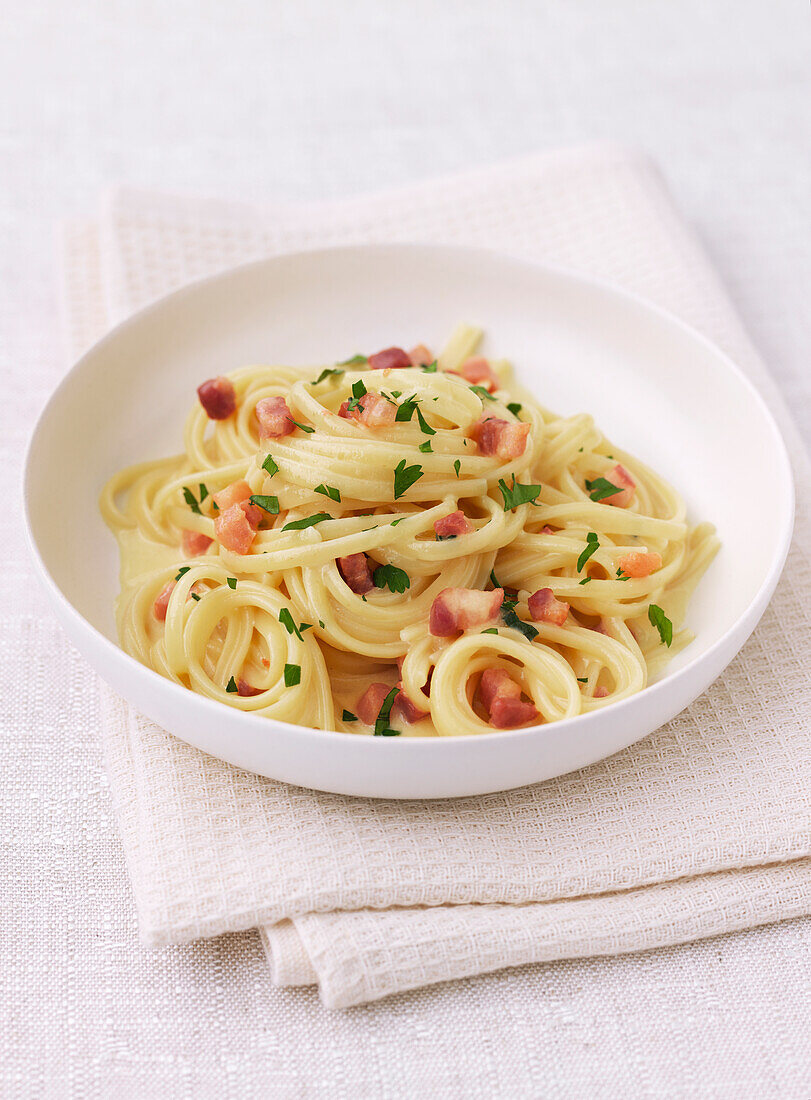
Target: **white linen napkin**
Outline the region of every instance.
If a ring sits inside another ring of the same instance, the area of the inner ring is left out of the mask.
[[[417,986],[534,961],[631,951],[684,941],[811,912],[811,645],[809,522],[811,468],[796,431],[704,254],[676,213],[656,172],[643,157],[609,145],[537,156],[392,192],[331,203],[250,208],[240,204],[122,190],[111,195],[97,221],[69,227],[64,254],[66,335],[74,357],[112,323],[184,282],[251,258],[330,244],[408,240],[482,245],[564,265],[639,292],[706,333],[734,358],[761,390],[779,419],[792,456],[799,495],[795,538],[778,591],[755,634],[723,676],[682,715],[643,741],[591,768],[518,791],[459,800],[402,803],[343,797],[304,790],[242,772],[170,737],[105,689],[104,745],[145,944],[158,945],[259,926],[276,983],[318,983],[325,1004],[339,1008]]]

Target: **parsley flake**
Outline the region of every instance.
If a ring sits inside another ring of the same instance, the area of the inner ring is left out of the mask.
[[[231,693],[237,693],[238,689],[237,685],[233,676],[231,676],[226,687],[226,692]]]
[[[325,629],[325,624],[323,620],[319,620],[319,626],[323,629]]]
[[[270,477],[274,476],[276,472],[278,472],[279,467],[278,466],[270,454],[268,454],[265,459],[262,465],[262,469],[265,470]]]
[[[523,504],[534,503],[542,488],[539,484],[524,485],[516,483],[514,474],[512,486],[508,486],[503,478],[498,483],[504,502],[504,511],[512,510]]]
[[[404,458],[397,466],[394,471],[394,500],[398,499],[402,495],[423,476],[423,471],[421,466],[417,465],[407,466]]]
[[[498,632],[497,628],[493,627],[494,628],[488,628],[480,632],[483,634],[493,634],[497,636]]]
[[[351,387],[352,396],[347,405],[347,411],[353,411],[360,407],[359,403],[361,398],[365,396],[368,392],[362,380],[358,379]]]
[[[502,606],[502,618],[507,626],[518,630],[531,642],[539,633],[537,629],[520,619],[514,610],[514,604],[505,608],[504,603]]]
[[[423,443],[418,446],[418,450],[423,453],[433,453],[432,450],[431,440],[429,439]]]
[[[651,604],[648,609],[648,617],[650,622],[658,631],[660,637],[661,643],[668,647],[671,647],[673,636],[673,626],[671,621],[666,615],[662,608],[655,604]]]
[[[373,579],[375,586],[379,588],[383,588],[387,587],[394,593],[403,593],[410,588],[410,579],[407,573],[403,570],[389,564],[378,567],[374,570]]]
[[[585,479],[585,487],[592,501],[597,502],[622,492],[622,488],[615,485],[602,477],[598,477],[592,481]]]
[[[297,664],[285,664],[284,669],[284,681],[286,687],[296,686],[301,682],[301,667]]]
[[[200,600],[201,598],[199,594],[192,592],[190,594],[192,599],[196,602]]]
[[[616,572],[616,576],[618,580],[625,581],[631,579],[629,574],[624,573],[624,571],[619,567]]]
[[[456,459],[453,464],[455,471],[457,479],[458,479],[460,475],[461,463],[460,459]]]
[[[479,396],[482,400],[495,401],[496,399],[485,387],[478,385],[470,385],[468,388]]]
[[[311,434],[315,432],[315,428],[303,424],[296,421],[291,417],[290,418],[291,422],[297,427],[306,433]]]
[[[493,568],[490,572],[489,577],[490,580],[493,585],[494,589],[502,588],[503,587],[497,579]]]
[[[285,627],[289,634],[296,635],[301,641],[301,631],[296,625],[288,608],[282,608],[279,612],[278,618],[281,624]]]
[[[417,407],[416,411],[419,424],[421,429],[424,434],[431,436],[436,434],[436,431],[428,424],[419,408]]]
[[[586,577],[578,582],[581,586],[591,582],[592,578],[590,577]]]
[[[183,575],[189,571],[191,567],[183,566],[179,570],[174,579],[175,581],[179,581]]]
[[[190,508],[194,514],[202,515],[197,500],[191,490],[187,487],[183,487],[183,494],[185,502]]]
[[[314,492],[324,495],[336,502],[341,502],[341,494],[339,490],[332,486],[328,486],[322,483],[314,489]]]
[[[520,403],[514,402],[507,405],[508,409],[516,418],[522,409],[522,404]]]
[[[310,384],[317,385],[330,376],[340,377],[346,372],[339,368],[324,368],[316,380],[315,380]],[[347,365],[352,362],[347,360]]]
[[[199,483],[199,492],[200,496],[199,501],[201,505],[209,494],[207,487],[204,483]]]
[[[236,590],[237,584],[237,579],[232,577],[226,578],[226,582],[230,590]]]
[[[402,522],[407,517],[401,517],[397,519],[396,519],[391,522],[390,526],[393,527],[397,525]]]
[[[293,521],[283,526],[282,531],[297,530],[302,530],[308,528],[326,520],[329,520],[333,518],[330,514],[323,512],[295,521]]]
[[[257,495],[251,495],[249,499],[250,503],[258,506],[270,514],[275,515],[279,515],[279,504],[277,496]]]
[[[359,720],[357,716],[351,712],[346,709],[343,709],[342,716],[342,720],[346,722],[356,722]]]
[[[424,364],[420,367],[423,371],[431,373],[436,373],[438,370],[438,363],[436,359],[432,363],[428,364]]]
[[[596,552],[599,547],[599,540],[598,535],[594,532],[589,532],[586,540],[587,544],[585,549],[581,553],[577,560],[577,572],[581,571],[583,567],[591,556]]]
[[[346,360],[338,363],[338,367],[345,366],[352,366],[361,365],[368,362],[368,357],[361,354],[356,354]]]
[[[415,411],[417,411],[418,400],[414,394],[401,403],[398,407],[395,417],[395,422],[409,422],[412,418]]]
[[[389,729],[388,724],[393,703],[399,692],[399,688],[395,685],[388,693],[383,702],[377,716],[374,727],[374,736],[398,735],[400,731],[394,731]]]
[[[584,683],[584,684],[588,683],[588,677],[584,678],[576,678],[579,683]]]

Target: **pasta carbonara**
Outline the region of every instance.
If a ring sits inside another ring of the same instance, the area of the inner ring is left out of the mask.
[[[133,657],[178,684],[234,707],[299,725],[380,735],[454,736],[561,720],[601,708],[638,692],[692,636],[680,628],[690,594],[719,547],[711,525],[688,526],[682,499],[659,475],[606,440],[588,414],[556,417],[516,386],[508,363],[478,356],[481,330],[460,325],[437,359],[422,344],[409,352],[396,348],[305,371],[282,366],[249,366],[203,383],[185,424],[183,454],[130,467],[113,477],[102,492],[101,511],[120,544],[123,577],[116,615],[122,647]]]

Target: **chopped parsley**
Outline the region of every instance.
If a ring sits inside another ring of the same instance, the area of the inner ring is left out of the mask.
[[[420,367],[423,371],[433,373],[437,372],[438,368],[438,363],[436,359],[432,363],[428,364],[424,364]]]
[[[485,387],[478,385],[470,385],[468,388],[479,396],[482,400],[495,401],[496,399]]]
[[[296,625],[288,608],[282,608],[279,612],[278,618],[281,624],[285,627],[289,634],[296,635],[301,641],[301,630]]]
[[[390,526],[393,527],[397,525],[403,521],[406,517],[403,516],[391,522]]]
[[[423,453],[432,453],[432,449],[431,440],[429,439],[419,445],[418,450]]]
[[[291,417],[290,418],[291,422],[297,427],[306,433],[311,434],[315,432],[315,428],[308,426],[296,421]]]
[[[274,476],[276,472],[278,472],[279,467],[278,466],[270,454],[268,454],[265,459],[262,465],[262,469],[265,470],[270,477]]]
[[[357,716],[351,712],[346,709],[343,709],[342,716],[342,720],[346,722],[356,722],[359,720]]]
[[[662,608],[655,604],[651,604],[648,609],[648,617],[650,622],[658,631],[660,637],[661,643],[668,647],[671,647],[673,636],[673,626],[671,621],[666,615]]]
[[[179,581],[183,575],[189,571],[191,567],[183,566],[179,570],[174,579],[175,581]]]
[[[586,540],[587,546],[581,553],[577,560],[577,572],[581,571],[583,567],[591,556],[596,552],[599,547],[599,540],[598,535],[594,532],[589,532]]]
[[[423,471],[421,466],[417,465],[407,466],[404,458],[397,466],[394,471],[394,500],[398,499],[402,495],[423,476]]]
[[[508,409],[516,418],[522,409],[522,404],[520,403],[514,402],[507,405]]]
[[[200,600],[201,596],[197,593],[191,592],[190,594],[192,599],[196,602]]]
[[[497,579],[493,568],[490,572],[489,577],[490,580],[493,585],[494,589],[502,588],[503,587]]]
[[[310,384],[314,385],[318,385],[325,379],[330,376],[340,377],[345,373],[344,370],[339,368],[327,368],[323,369],[317,379]],[[351,360],[345,365],[350,365],[352,361]]]
[[[226,687],[226,692],[231,693],[237,693],[238,689],[237,685],[233,676],[231,676]]]
[[[300,665],[294,664],[285,664],[284,669],[284,678],[285,686],[289,687],[298,685],[301,680],[301,669]]]
[[[199,501],[201,505],[209,494],[207,487],[204,483],[199,483],[199,492],[200,496]]]
[[[326,512],[321,512],[299,520],[291,522],[282,527],[282,531],[297,530],[302,530],[308,528],[326,520],[334,518]]]
[[[417,410],[418,400],[414,394],[401,403],[398,407],[395,417],[395,422],[409,422]]]
[[[460,459],[456,459],[453,464],[455,471],[457,479],[458,479],[460,475],[461,463]]]
[[[430,436],[436,434],[435,430],[428,424],[419,408],[417,407],[416,411],[419,424],[423,433]]]
[[[584,684],[588,683],[588,677],[584,677],[586,678],[576,678],[579,683],[583,683]]]
[[[237,586],[237,579],[232,577],[226,578],[226,582],[228,586],[231,590],[235,590]]]
[[[507,626],[519,630],[531,643],[538,634],[538,630],[529,624],[521,620],[514,610],[514,603],[510,602],[510,605],[505,608],[506,601],[502,606],[502,618]]]
[[[324,621],[319,619],[319,626],[323,629],[325,629],[325,625]]]
[[[270,514],[275,515],[279,515],[279,504],[277,496],[257,495],[251,495],[249,499],[250,503],[258,506]]]
[[[322,483],[314,489],[314,492],[324,495],[336,502],[341,502],[341,492],[335,487],[326,485]]]
[[[375,586],[379,588],[383,588],[388,587],[393,593],[403,593],[410,588],[410,579],[407,573],[403,570],[389,564],[377,567],[374,571],[373,578]]]
[[[616,572],[616,576],[618,580],[625,581],[631,579],[629,574],[624,573],[624,571],[619,567]]]
[[[586,577],[578,582],[581,586],[591,582],[592,578],[590,577]]]
[[[494,627],[492,628],[488,628],[480,632],[483,634],[491,634],[498,635],[498,629]]]
[[[191,490],[187,487],[183,487],[183,494],[185,502],[190,508],[194,514],[202,515],[197,500]]]
[[[374,736],[394,736],[399,735],[399,731],[393,730],[388,727],[392,705],[399,692],[399,688],[396,686],[389,691],[382,704],[375,722],[374,731]]]
[[[586,478],[585,483],[586,492],[588,492],[592,501],[597,502],[622,492],[622,488],[615,485],[603,477],[599,477],[591,481]]]
[[[313,624],[303,622],[299,624],[299,629],[301,633],[305,632],[307,629],[311,629]]]
[[[368,392],[362,380],[358,379],[351,387],[352,396],[347,405],[347,411],[351,412],[362,406],[359,403],[361,398],[365,396]]]
[[[361,365],[368,362],[368,357],[361,354],[356,354],[346,360],[339,362],[338,365],[340,367]]]
[[[512,510],[523,504],[534,503],[542,488],[539,484],[526,485],[516,484],[515,475],[513,475],[513,485],[509,487],[504,479],[500,479],[498,483],[504,502],[504,511]]]

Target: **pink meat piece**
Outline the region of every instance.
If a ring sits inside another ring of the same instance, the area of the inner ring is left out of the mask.
[[[243,501],[233,505],[216,517],[214,523],[216,536],[221,545],[227,549],[240,554],[247,554],[256,536],[256,531],[262,518],[262,509],[255,505]]]
[[[230,380],[222,375],[202,383],[197,389],[198,398],[208,417],[215,420],[223,420],[232,415],[236,407],[236,395],[234,387]]]
[[[375,370],[408,368],[412,366],[412,362],[408,353],[400,347],[390,347],[372,355],[368,360],[370,369]]]
[[[257,404],[255,410],[259,426],[260,438],[280,438],[288,435],[295,431],[296,426],[286,401],[283,397],[277,395],[262,399]]]
[[[618,567],[626,576],[634,578],[645,578],[662,567],[662,559],[659,553],[635,551],[622,556],[618,562]]]
[[[449,538],[472,532],[474,529],[461,509],[452,513],[435,521],[433,526],[437,536],[441,538]]]
[[[153,604],[153,612],[156,619],[165,622],[169,600],[176,585],[175,581],[171,580],[163,588],[156,598]]]
[[[344,581],[353,592],[360,595],[364,595],[372,589],[374,585],[368,559],[364,553],[355,553],[337,559],[338,568]]]
[[[483,671],[478,690],[480,700],[488,714],[491,725],[497,728],[506,729],[518,727],[532,721],[539,715],[534,704],[521,699],[521,688],[504,669],[492,668]]]
[[[477,444],[480,454],[487,456],[496,456],[504,461],[520,457],[524,453],[531,424],[524,422],[510,422],[497,418],[483,418],[471,426],[469,435]]]
[[[190,529],[183,529],[181,537],[181,548],[185,557],[195,557],[204,554],[213,541],[209,536]]]
[[[500,380],[493,370],[486,358],[478,356],[467,359],[456,372],[472,384],[484,386],[491,393],[500,387]]]
[[[529,597],[528,604],[530,615],[533,620],[547,622],[562,626],[567,618],[570,608],[569,604],[556,599],[551,588],[544,588],[536,591]]]
[[[418,367],[430,365],[434,362],[435,357],[431,351],[423,344],[419,344],[409,351],[408,355],[412,366]]]
[[[628,471],[620,464],[616,464],[605,476],[606,480],[621,489],[621,493],[616,493],[603,499],[602,503],[625,508],[629,507],[633,499],[636,483]]]
[[[448,637],[458,632],[484,625],[495,617],[504,599],[504,590],[500,588],[485,592],[473,589],[457,588],[446,588],[437,595],[432,604],[429,619],[429,632],[436,637]]]
[[[252,495],[252,491],[246,480],[239,480],[230,484],[219,491],[212,494],[212,498],[217,507],[220,512],[224,512],[233,505],[248,499]]]

